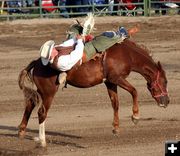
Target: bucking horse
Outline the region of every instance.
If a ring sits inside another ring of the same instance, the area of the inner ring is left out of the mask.
[[[113,133],[118,133],[119,127],[119,115],[118,117],[119,103],[117,88],[118,86],[124,89],[129,92],[132,96],[133,101],[132,110],[132,120],[135,124],[140,119],[139,115],[138,96],[137,91],[126,79],[131,72],[136,72],[143,76],[147,82],[147,88],[150,92],[152,96],[160,107],[166,107],[169,103],[169,98],[167,88],[167,80],[165,72],[160,62],[155,62],[149,54],[147,49],[140,46],[134,42],[129,39],[125,39],[123,42],[115,44],[106,50],[104,54],[83,64],[68,71],[67,72],[67,78],[66,83],[73,86],[80,88],[86,88],[95,86],[99,84],[104,83],[107,89],[111,102],[114,113],[113,124]],[[19,88],[23,91],[25,98],[25,109],[23,117],[21,122],[19,126],[19,137],[24,137],[25,135],[27,125],[31,114],[36,105],[39,105],[38,113],[39,125],[39,137],[36,138],[40,143],[42,147],[46,146],[45,131],[45,120],[47,116],[48,111],[51,105],[55,95],[58,90],[59,85],[58,78],[60,71],[53,69],[50,65],[44,66],[42,63],[40,58],[37,58],[37,60],[34,60],[21,71],[19,75]],[[33,89],[25,83],[27,78],[30,81],[35,85],[37,89]]]

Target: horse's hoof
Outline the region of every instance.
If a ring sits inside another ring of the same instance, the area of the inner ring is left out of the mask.
[[[131,120],[132,118],[132,122],[136,125],[139,121],[140,118],[137,116],[133,116],[132,114]]]
[[[34,141],[38,143],[38,147],[46,147],[46,141],[42,140],[38,137],[34,137],[34,139],[33,137]]]
[[[46,141],[41,141],[41,139],[38,143],[37,141],[37,147],[41,148],[45,148],[46,146]]]
[[[40,141],[39,137],[35,137],[32,139],[36,142],[40,142]]]
[[[40,146],[42,147],[46,147],[46,142],[40,142]]]
[[[25,133],[27,133],[23,130],[21,130],[18,132],[18,136],[21,140],[22,139],[25,137]]]
[[[118,135],[120,132],[119,128],[117,129],[113,129],[112,131],[114,135]]]

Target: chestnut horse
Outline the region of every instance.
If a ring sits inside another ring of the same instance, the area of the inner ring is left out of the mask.
[[[67,83],[73,86],[81,88],[93,87],[104,82],[106,86],[111,102],[114,112],[113,127],[113,132],[116,133],[118,132],[119,124],[119,117],[118,115],[119,103],[117,91],[117,86],[118,86],[126,90],[131,94],[133,99],[132,116],[132,120],[136,123],[139,117],[138,95],[136,90],[126,79],[131,71],[137,72],[143,76],[147,82],[147,87],[150,92],[152,96],[161,107],[165,107],[169,104],[169,99],[167,89],[167,81],[165,73],[159,61],[157,64],[148,53],[147,49],[141,47],[128,39],[125,39],[122,43],[118,43],[114,45],[105,51],[104,55],[95,59],[89,61],[81,65],[82,66],[72,68],[71,70],[67,72]],[[39,59],[32,61],[26,68],[22,70],[19,76],[19,83],[20,89],[22,89],[24,93],[26,101],[26,107],[24,113],[23,119],[19,126],[19,136],[22,137],[25,135],[25,130],[27,126],[31,113],[35,106],[37,104],[41,102],[38,112],[39,122],[39,137],[35,139],[40,142],[42,146],[46,146],[45,133],[45,121],[47,114],[52,102],[55,95],[58,90],[59,83],[58,82],[59,71],[52,69],[49,65],[45,66],[42,65],[40,58]],[[31,87],[27,87],[27,83],[25,86],[25,79],[28,78],[37,86],[37,90],[33,90]]]

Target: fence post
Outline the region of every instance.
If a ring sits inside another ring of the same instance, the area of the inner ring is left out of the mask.
[[[92,13],[95,14],[95,6],[93,1],[91,5],[92,5]]]
[[[151,6],[151,0],[149,0],[148,8],[149,12],[149,16],[151,16],[151,8],[152,4]]]
[[[4,4],[5,1],[3,0],[1,2],[1,7],[0,14],[3,14]]]
[[[41,19],[42,17],[42,0],[39,0],[39,12]]]
[[[149,16],[149,11],[148,0],[144,0],[144,14],[145,16]]]

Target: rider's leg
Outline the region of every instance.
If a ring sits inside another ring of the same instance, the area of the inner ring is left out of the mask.
[[[105,36],[111,38],[118,36],[121,38],[121,37],[126,38],[130,37],[129,36],[128,32],[127,31],[124,27],[119,27],[118,31],[114,32],[116,31],[107,31],[103,33],[102,32],[102,36]]]

